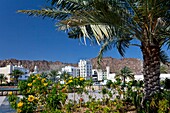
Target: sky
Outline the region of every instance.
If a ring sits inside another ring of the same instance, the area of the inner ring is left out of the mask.
[[[62,31],[58,31],[56,27],[55,26],[55,21],[47,18],[43,19],[39,17],[32,17],[25,14],[21,14],[17,13],[17,10],[26,9],[39,9],[42,7],[47,6],[47,0],[0,0],[0,60],[8,59],[13,58],[21,60],[37,60],[58,61],[72,63],[76,63],[81,59],[88,59],[92,58],[97,57],[98,53],[100,49],[100,46],[87,44],[87,45],[82,44],[80,40],[76,39],[69,39],[66,32]],[[136,47],[131,47],[126,51],[125,58],[137,58],[142,59],[142,56],[140,51],[141,50]],[[104,57],[122,58],[119,54],[116,49],[112,49],[112,50],[105,52]]]

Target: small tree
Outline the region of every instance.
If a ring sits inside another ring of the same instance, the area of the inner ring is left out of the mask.
[[[1,85],[3,81],[7,79],[4,75],[5,74],[0,74],[0,83]]]
[[[68,78],[72,75],[68,74],[70,73],[64,72],[60,75],[60,80],[65,80],[63,81],[68,80]]]
[[[123,91],[125,95],[125,90],[124,89],[126,85],[125,84],[126,84],[126,80],[127,78],[134,79],[134,75],[130,69],[131,68],[129,68],[125,66],[124,68],[120,70],[120,73],[116,74],[115,78],[120,78],[124,81],[123,82],[122,81],[123,85],[122,85]]]
[[[48,73],[50,80],[52,80],[54,82],[58,81],[57,76],[59,76],[59,75],[57,70],[53,70],[51,71],[50,71],[49,75]]]
[[[134,79],[134,75],[132,71],[130,70],[131,69],[125,66],[124,68],[120,70],[120,73],[116,74],[115,78],[122,78],[123,82],[123,84],[124,86],[127,78]]]
[[[11,75],[13,76],[16,82],[17,83],[18,83],[18,79],[21,75],[25,74],[23,72],[17,69],[15,70],[13,70]]]

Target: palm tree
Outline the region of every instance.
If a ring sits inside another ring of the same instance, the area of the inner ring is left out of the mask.
[[[120,71],[121,72],[116,74],[115,78],[121,78],[123,82],[122,81],[123,85],[122,83],[123,93],[123,97],[125,100],[125,89],[124,89],[126,85],[126,80],[127,78],[132,79],[134,79],[134,75],[132,71],[129,69],[131,68],[129,68],[125,66],[125,67],[120,70]]]
[[[49,17],[57,20],[57,27],[61,30],[67,30],[69,38],[87,38],[91,40],[95,44],[100,44],[101,48],[99,52],[99,61],[100,61],[104,52],[113,48],[116,47],[121,55],[124,56],[125,50],[127,48],[130,46],[135,46],[140,48],[143,55],[143,65],[144,87],[144,100],[148,100],[156,93],[160,93],[160,62],[165,61],[162,56],[165,56],[164,52],[161,52],[164,45],[170,50],[170,0],[51,0],[52,6],[38,10],[20,10],[17,12],[27,13],[25,14],[43,17]]]
[[[44,79],[45,78],[49,75],[45,72],[42,72],[41,75]]]
[[[60,76],[60,80],[62,80],[67,81],[71,75],[68,73],[64,71]]]
[[[52,72],[51,70],[49,74],[48,74],[50,79],[54,82],[56,82],[57,79],[58,81],[57,77],[59,77],[58,71],[54,70],[52,70]]]
[[[11,74],[15,79],[16,83],[18,83],[18,79],[21,75],[25,74],[23,72],[17,69],[16,69],[14,70],[13,70]]]
[[[4,75],[5,74],[0,74],[0,83],[1,85],[3,81],[7,79]]]
[[[123,82],[123,87],[125,87],[125,83],[127,78],[134,79],[134,75],[132,71],[129,69],[131,68],[129,68],[125,66],[125,67],[120,70],[120,73],[116,74],[115,78],[122,78]]]

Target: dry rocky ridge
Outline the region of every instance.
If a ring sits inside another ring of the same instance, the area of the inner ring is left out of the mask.
[[[104,71],[107,65],[108,67],[109,65],[111,73],[112,72],[118,72],[125,66],[129,67],[134,73],[135,74],[142,74],[142,60],[133,58],[128,58],[118,59],[110,57],[104,57],[102,61],[100,67],[97,62],[97,58],[92,58],[91,60],[93,67],[93,69],[102,68]],[[19,62],[26,68],[32,71],[33,71],[35,65],[38,66],[39,71],[41,72],[53,70],[61,70],[61,68],[67,65],[76,66],[78,66],[78,64],[68,63],[63,63],[59,61],[51,62],[53,61],[37,60],[23,60],[11,59],[7,59],[5,60],[0,60],[0,67],[4,67],[9,64],[18,65]],[[169,73],[170,71],[170,67],[168,67]]]

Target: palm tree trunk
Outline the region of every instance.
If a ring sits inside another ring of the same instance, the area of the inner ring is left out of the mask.
[[[143,66],[144,83],[144,97],[142,103],[143,105],[145,101],[146,103],[146,100],[152,99],[150,98],[156,93],[160,93],[160,48],[159,46],[155,44],[153,47],[153,45],[147,46],[142,45],[141,49],[143,54],[143,61],[144,59]]]

